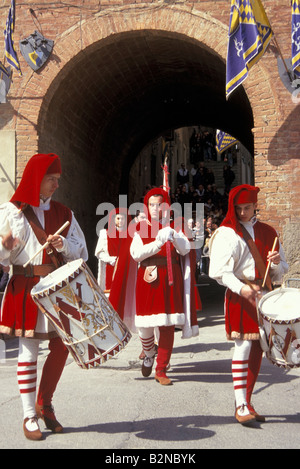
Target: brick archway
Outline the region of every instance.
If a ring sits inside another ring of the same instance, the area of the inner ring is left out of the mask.
[[[116,203],[116,196],[126,189],[126,181],[131,165],[141,148],[149,141],[167,128],[191,125],[200,120],[205,125],[221,128],[236,136],[254,155],[254,142],[252,132],[254,126],[255,146],[257,165],[266,155],[266,147],[259,130],[263,128],[265,112],[260,100],[262,93],[275,110],[276,104],[268,78],[260,64],[256,65],[256,76],[250,74],[243,87],[236,91],[229,101],[225,101],[225,66],[228,26],[210,16],[183,6],[156,6],[152,4],[149,8],[132,6],[116,8],[98,14],[64,33],[56,42],[53,56],[41,78],[38,74],[30,74],[23,96],[35,96],[28,107],[28,100],[21,99],[16,122],[18,153],[29,158],[34,152],[57,152],[62,158],[64,175],[59,197],[74,209],[80,221],[86,228],[92,247],[95,239],[95,216],[97,204],[106,200]],[[18,165],[20,173],[23,168]]]

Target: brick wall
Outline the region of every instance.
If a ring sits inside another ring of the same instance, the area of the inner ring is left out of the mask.
[[[6,104],[0,104],[0,130],[16,130],[16,176],[18,182],[28,158],[37,152],[56,152],[61,156],[64,170],[64,179],[59,195],[60,199],[72,207],[86,228],[93,252],[95,241],[95,210],[97,205],[105,200],[115,201],[120,191],[125,190],[130,167],[139,151],[153,138],[168,128],[194,124],[198,118],[206,125],[222,128],[237,136],[253,153],[255,161],[255,183],[261,188],[260,211],[262,218],[275,226],[283,239],[291,225],[298,226],[300,218],[299,189],[299,106],[292,102],[291,96],[282,83],[277,70],[277,53],[273,43],[264,56],[252,70],[244,84],[226,104],[224,97],[226,52],[230,7],[230,0],[173,2],[153,1],[120,1],[70,0],[67,5],[42,1],[17,4],[16,11],[15,44],[19,53],[19,41],[37,29],[55,43],[50,60],[40,71],[34,73],[19,54],[23,74],[20,78],[16,73]],[[289,58],[291,54],[290,13],[290,0],[264,0],[263,3],[284,57]],[[1,1],[0,22],[4,31],[9,5],[9,1]]]

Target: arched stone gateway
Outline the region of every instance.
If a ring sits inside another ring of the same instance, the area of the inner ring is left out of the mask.
[[[148,142],[167,129],[192,125],[199,121],[207,126],[221,128],[237,138],[255,158],[255,183],[264,186],[262,208],[270,208],[274,202],[274,191],[265,191],[266,172],[271,170],[269,159],[269,143],[276,134],[281,118],[281,109],[269,75],[261,60],[241,87],[226,102],[225,95],[225,71],[228,25],[207,14],[184,5],[169,5],[158,3],[122,6],[104,10],[78,23],[56,38],[52,57],[41,73],[26,72],[26,84],[22,89],[14,110],[17,147],[17,173],[19,178],[28,159],[34,152],[55,152],[61,156],[64,172],[58,197],[74,210],[86,233],[92,259],[96,238],[96,207],[102,202],[107,201],[117,204],[119,193],[127,193],[129,171],[137,155]],[[286,223],[274,215],[272,222],[281,230]],[[270,174],[270,183],[277,178]]]

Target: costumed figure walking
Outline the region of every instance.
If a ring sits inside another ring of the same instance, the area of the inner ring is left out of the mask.
[[[159,331],[155,378],[162,385],[172,384],[171,380],[167,377],[166,372],[171,356],[173,347],[175,326],[184,326],[186,319],[184,307],[184,288],[183,277],[179,259],[190,252],[190,243],[182,231],[176,231],[168,213],[162,213],[169,210],[170,200],[167,192],[161,188],[153,188],[144,197],[145,212],[148,218],[137,224],[136,230],[130,248],[131,257],[139,264],[136,283],[136,312],[135,323],[138,329],[145,356],[142,367],[142,373],[145,378],[151,375],[155,359],[155,348],[154,331],[157,327]],[[170,282],[168,271],[171,264],[172,270],[172,281]]]
[[[95,254],[98,259],[98,282],[101,288],[107,295],[111,304],[120,317],[131,331],[135,332],[134,317],[135,310],[134,299],[135,275],[136,267],[135,263],[131,257],[129,252],[132,239],[128,230],[129,224],[135,225],[127,209],[120,207],[112,210],[109,214],[108,225],[107,229],[100,230],[97,244]]]
[[[220,227],[214,233],[210,242],[210,259],[209,276],[227,288],[225,295],[225,323],[227,338],[235,341],[235,345],[232,363],[232,373],[236,408],[235,417],[240,424],[248,425],[255,421],[265,421],[264,417],[256,412],[251,401],[253,391],[260,369],[262,357],[262,349],[260,345],[259,325],[256,304],[261,294],[261,289],[267,264],[270,263],[270,274],[267,279],[266,284],[267,291],[272,289],[272,283],[281,283],[283,275],[288,268],[280,241],[276,250],[272,249],[277,233],[270,225],[258,221],[256,217],[257,199],[259,188],[245,184],[233,188],[229,194],[228,212]]]
[[[99,231],[99,236],[95,252],[95,255],[98,259],[98,278],[97,276],[98,283],[102,290],[109,293],[116,266],[120,251],[121,241],[126,238],[127,234],[126,225],[127,227],[127,213],[120,213],[120,209],[114,209],[109,214],[108,225],[107,229],[103,229]]]
[[[63,431],[62,425],[57,421],[52,404],[52,398],[62,373],[68,354],[67,349],[53,327],[35,304],[30,294],[32,288],[44,277],[66,262],[81,258],[86,261],[88,256],[84,235],[71,210],[60,203],[51,199],[58,186],[58,182],[61,175],[61,166],[59,157],[54,154],[36,154],[28,161],[19,185],[10,201],[0,206],[0,262],[4,265],[12,265],[12,273],[5,291],[1,311],[0,332],[7,334],[14,334],[19,337],[19,350],[17,374],[24,415],[23,430],[27,439],[38,440],[43,438],[38,423],[38,418],[42,418],[49,429],[56,434]],[[37,361],[39,349],[39,341],[49,339],[49,354],[43,367],[39,389],[36,396],[37,376]],[[70,225],[60,234],[55,234],[67,221]],[[40,250],[47,240],[50,244],[49,248]]]

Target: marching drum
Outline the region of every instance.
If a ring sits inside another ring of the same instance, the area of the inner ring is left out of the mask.
[[[287,368],[300,367],[300,289],[296,288],[289,288],[283,287],[274,290],[268,293],[261,298],[258,304],[258,311],[262,320],[265,333],[269,348],[266,352],[267,358],[276,366]]]
[[[93,275],[83,260],[78,259],[61,267],[42,279],[31,291],[31,296],[40,309],[51,322],[78,365],[85,369],[99,366],[115,355],[126,346],[131,337],[130,332],[111,305],[97,283]]]

